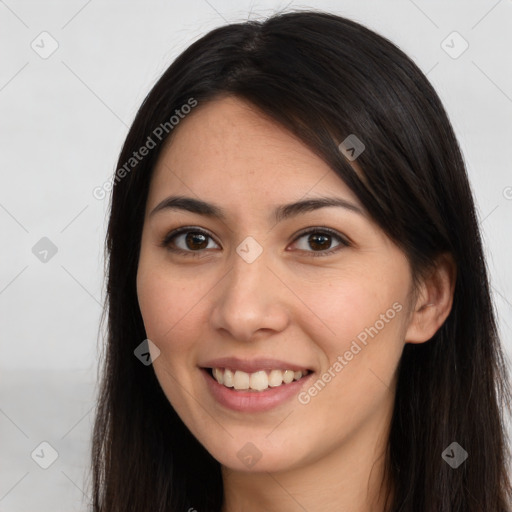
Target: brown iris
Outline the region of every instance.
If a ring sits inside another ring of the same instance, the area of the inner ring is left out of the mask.
[[[320,250],[324,250],[329,249],[331,236],[329,235],[323,234],[319,234],[313,233],[315,234],[311,234],[308,238],[308,242],[311,246],[312,248],[316,248]],[[323,247],[323,246],[318,247],[318,245],[325,245],[327,242],[327,247]]]
[[[192,249],[203,249],[207,247],[208,243],[207,236],[203,234],[196,232],[189,232],[186,236],[186,242],[188,247]],[[198,247],[194,247],[193,244],[199,244],[202,246]],[[188,246],[189,242],[193,245],[192,246]]]

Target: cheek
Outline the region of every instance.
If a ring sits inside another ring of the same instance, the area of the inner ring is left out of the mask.
[[[201,310],[201,298],[208,293],[209,286],[184,272],[181,276],[176,276],[176,271],[172,272],[164,265],[153,264],[155,265],[140,266],[137,276],[137,289],[138,301],[146,332],[147,337],[157,345],[161,351],[170,354],[185,353],[191,340],[196,339],[204,329],[204,322],[199,317]]]
[[[166,277],[153,266],[151,271],[147,271],[145,267],[140,267],[137,276],[137,293],[139,306],[148,338],[152,340],[160,346],[173,332],[174,328],[179,324],[179,319],[184,316],[183,307],[185,300],[177,301],[177,297],[181,295],[181,291],[173,280]]]
[[[305,302],[311,311],[316,312],[319,318],[314,321],[315,327],[311,324],[301,324],[321,350],[323,362],[318,381],[301,396],[301,403],[316,401],[317,413],[326,415],[326,421],[335,424],[340,421],[339,411],[321,409],[324,403],[337,403],[346,411],[350,411],[361,420],[371,412],[377,409],[392,388],[395,372],[403,350],[403,339],[408,285],[406,268],[385,269],[381,266],[378,272],[367,267],[365,271],[348,272],[338,279],[324,280],[330,285],[315,290],[313,286],[303,286],[301,292]]]
[[[360,269],[359,271],[349,272],[323,280],[327,285],[297,284],[296,290],[309,310],[315,314],[315,332],[310,332],[312,339],[322,339],[325,350],[332,359],[350,349],[352,341],[357,340],[361,346],[373,339],[398,339],[405,306],[407,283],[396,278],[384,280],[382,278],[378,281],[376,276],[369,271]],[[387,275],[394,275],[390,270]]]
[[[153,361],[153,368],[164,393],[171,404],[179,410],[183,410],[192,407],[180,391],[182,386],[191,389],[193,381],[191,381],[190,368],[196,347],[192,341],[197,334],[194,329],[200,330],[201,322],[194,318],[194,298],[192,293],[187,295],[187,288],[169,276],[169,272],[159,272],[157,266],[150,265],[151,271],[147,272],[144,267],[140,268],[137,277],[137,290],[139,306],[143,320],[147,337],[160,349],[160,356]]]
[[[334,437],[340,431],[352,429],[364,424],[372,415],[379,414],[392,398],[395,372],[403,350],[402,332],[405,319],[405,290],[391,282],[380,287],[378,292],[365,277],[346,277],[338,283],[332,282],[320,296],[310,295],[308,306],[322,317],[322,330],[309,330],[308,334],[321,351],[323,363],[318,376],[299,396],[299,402],[305,406],[303,412],[311,417],[322,418],[323,429]],[[311,328],[302,323],[304,329]],[[336,404],[335,408],[325,404]]]

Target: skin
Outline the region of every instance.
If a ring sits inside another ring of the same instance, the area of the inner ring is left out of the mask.
[[[298,139],[245,102],[230,96],[199,106],[181,122],[158,160],[149,190],[137,278],[138,299],[148,338],[162,351],[152,364],[160,384],[173,407],[193,434],[222,465],[225,494],[223,512],[249,511],[336,511],[355,512],[384,511],[383,496],[378,494],[396,388],[396,371],[405,343],[420,343],[429,340],[448,316],[452,303],[455,269],[450,257],[441,257],[435,270],[413,294],[411,270],[406,256],[367,215],[360,202],[341,179]],[[307,405],[294,398],[265,413],[234,412],[221,406],[211,396],[197,365],[216,357],[235,356],[242,358],[274,357],[315,369],[317,378],[326,372],[360,333],[377,322],[396,302],[403,307],[357,354]],[[341,197],[362,208],[364,216],[339,207],[323,208],[275,223],[270,213],[277,205],[320,196]],[[227,217],[224,221],[185,211],[167,210],[148,216],[158,203],[170,195],[180,194],[208,201],[225,208]],[[168,233],[184,225],[202,229],[213,235],[201,246],[201,240],[187,244],[184,236],[175,237],[173,247],[192,253],[201,247],[201,258],[176,254],[159,244]],[[296,236],[300,229],[330,227],[351,243],[346,247],[335,236],[315,246],[306,235]],[[264,250],[256,260],[248,264],[235,250],[248,235],[254,238]],[[262,455],[250,469],[236,455],[250,441]],[[336,248],[340,250],[326,256],[310,256]]]

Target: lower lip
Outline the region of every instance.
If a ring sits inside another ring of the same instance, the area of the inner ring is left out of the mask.
[[[243,412],[261,412],[269,410],[285,402],[298,394],[300,390],[314,373],[310,373],[306,376],[296,381],[273,388],[269,387],[266,391],[238,391],[220,384],[210,375],[206,369],[201,368],[201,372],[205,379],[208,387],[211,393],[218,403],[232,410]]]

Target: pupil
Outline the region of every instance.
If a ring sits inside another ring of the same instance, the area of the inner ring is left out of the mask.
[[[187,243],[191,242],[192,246],[199,239],[203,240],[202,241],[203,246],[199,247],[199,249],[205,248],[207,244],[205,235],[204,235],[200,233],[197,233],[189,232],[186,237],[186,241]]]
[[[309,237],[309,241],[313,248],[315,248],[315,245],[318,245],[318,239],[323,239],[323,244],[325,245],[326,241],[328,246],[330,245],[329,241],[330,237],[330,235],[322,235],[314,234]],[[316,247],[322,250],[324,250],[329,247]],[[320,245],[322,245],[322,242],[320,242]]]

